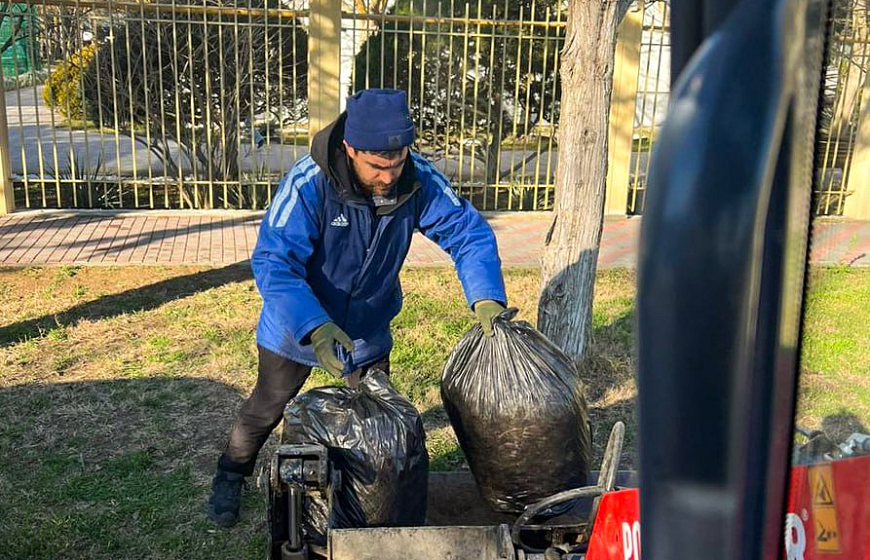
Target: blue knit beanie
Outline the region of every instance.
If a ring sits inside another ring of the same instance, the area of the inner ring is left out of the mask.
[[[415,136],[415,128],[408,108],[406,92],[398,90],[382,89],[367,89],[359,92],[347,99],[347,116],[344,137],[348,144],[357,149],[369,151],[379,151],[398,150],[413,143]]]

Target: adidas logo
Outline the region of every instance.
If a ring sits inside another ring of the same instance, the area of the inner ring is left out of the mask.
[[[342,212],[341,214],[334,219],[332,221],[330,225],[334,227],[348,227],[349,222]]]

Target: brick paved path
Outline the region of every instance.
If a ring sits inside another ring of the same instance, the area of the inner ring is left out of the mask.
[[[255,243],[261,213],[245,212],[102,212],[39,211],[16,213],[0,218],[0,265],[24,266],[50,264],[113,265],[129,264],[147,264],[224,265],[248,259]],[[539,265],[543,241],[551,218],[545,213],[498,213],[487,216],[499,240],[500,253],[506,267],[534,267]],[[815,230],[812,258],[816,264],[870,265],[870,222],[848,221],[818,221]],[[606,220],[599,261],[601,267],[635,266],[636,248],[641,219],[631,218]],[[434,244],[418,234],[415,238],[407,262],[413,266],[438,266],[450,264],[449,257]]]

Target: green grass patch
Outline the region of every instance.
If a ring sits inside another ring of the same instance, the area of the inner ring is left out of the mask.
[[[864,269],[835,267],[814,270],[811,276],[811,289],[807,302],[807,318],[803,341],[803,376],[800,388],[800,398],[797,422],[810,429],[823,429],[836,439],[841,439],[856,431],[868,432],[870,424],[870,331],[867,326],[870,313],[870,271]]]

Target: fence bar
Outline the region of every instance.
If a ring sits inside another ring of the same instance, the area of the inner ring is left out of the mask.
[[[190,114],[191,162],[194,182],[193,199],[190,204],[191,208],[203,209],[200,186],[204,183],[200,176],[201,170],[201,163],[195,152],[202,141],[197,133],[198,129],[202,129],[204,134],[209,133],[202,125],[202,114],[197,115],[196,104],[196,96],[202,94],[191,87],[187,93]],[[195,70],[193,33],[195,23],[192,18],[185,23],[187,30],[187,40],[186,45],[188,78],[191,85],[195,83]],[[201,120],[198,124],[197,117]]]
[[[249,76],[247,92],[248,97],[247,104],[248,108],[246,116],[249,139],[249,152],[253,152],[256,146],[255,123],[255,87],[253,78],[255,71],[254,54],[253,50],[254,38],[254,26],[250,24],[246,25],[248,41],[247,56],[248,74]],[[252,6],[252,0],[246,0],[249,10]]]
[[[202,56],[206,74],[205,85],[205,98],[199,97],[204,109],[205,126],[204,133],[204,137],[207,153],[206,172],[209,179],[215,178],[213,165],[214,159],[214,148],[213,144],[214,130],[214,124],[211,113],[213,94],[211,87],[212,82],[211,75],[209,43],[211,38],[208,17],[205,13],[202,20]],[[203,197],[209,209],[215,209],[214,198],[214,186],[209,186],[206,196]],[[195,25],[191,25],[192,30]]]
[[[446,119],[441,120],[439,110],[439,106],[437,103],[435,106],[433,122],[433,133],[432,135],[434,143],[437,144],[439,136],[439,123],[444,122],[445,139],[447,135],[447,130],[449,125]],[[441,78],[442,72],[443,57],[439,56],[437,58],[435,74],[435,89],[440,90],[442,82]],[[436,24],[435,42],[440,48],[443,35],[441,23]],[[443,1],[438,1],[437,8],[439,16],[442,14],[443,6]],[[446,171],[446,165],[447,161],[445,156],[441,171]],[[421,101],[421,107],[424,105]]]
[[[554,139],[557,134],[558,121],[555,118],[555,107],[558,101],[555,85],[555,81],[559,78],[560,60],[560,55],[561,49],[558,40],[554,47],[554,85],[551,97],[551,113],[553,120],[552,127],[553,127],[548,139],[548,148],[546,178],[547,176],[548,187],[545,191],[544,208],[548,209],[552,208],[551,193],[553,200],[555,199],[555,194],[553,184],[555,181],[555,171],[553,163],[553,155]],[[563,14],[563,10],[556,10],[556,22],[559,23]]]
[[[158,68],[160,69],[159,75],[155,78],[158,84],[158,94],[161,118],[160,135],[163,146],[167,146],[167,137],[166,130],[168,125],[167,120],[165,106],[164,82],[161,74],[165,64],[163,58],[162,49],[157,49]],[[162,158],[163,177],[171,177],[169,161],[169,154]],[[163,189],[163,204],[164,208],[170,208],[170,189],[167,183]],[[162,30],[162,26],[157,26],[156,31],[156,37],[159,44],[163,44]],[[144,21],[144,12],[142,12],[142,16]],[[149,136],[149,144],[152,143]],[[149,170],[151,166],[149,159]],[[179,157],[179,165],[181,163]],[[151,150],[149,147],[149,154]]]
[[[527,175],[527,166],[528,158],[526,155],[526,149],[528,145],[530,128],[531,100],[532,78],[534,42],[535,37],[533,28],[529,28],[529,46],[527,60],[528,63],[524,78],[526,82],[525,87],[525,102],[523,110],[522,141],[519,145],[523,147],[520,156],[520,163],[521,167],[519,185],[517,192],[519,199],[518,204],[520,210],[525,209],[524,204],[525,196],[529,189],[533,189],[533,186],[528,184],[526,179]],[[533,0],[530,9],[530,22],[534,22],[536,17],[536,2]],[[518,68],[520,65],[518,58]],[[533,205],[533,209],[538,209]]]
[[[119,81],[117,73],[118,64],[114,46],[118,30],[116,26],[114,14],[111,2],[109,4],[110,25],[112,29],[113,43],[109,48],[112,71],[112,97],[114,110],[113,115],[114,133],[116,161],[116,170],[118,179],[122,176],[121,165],[122,158],[120,148],[121,143],[120,136],[120,124],[117,107],[119,107],[117,86]],[[118,203],[121,208],[124,204],[124,185],[119,182],[118,189]],[[107,198],[106,204],[110,204]]]
[[[0,65],[0,99],[2,99],[2,103],[0,103],[0,216],[11,213],[15,208],[15,202],[12,182],[11,181],[11,169],[5,97],[5,87],[2,69],[2,65]]]
[[[521,71],[523,31],[522,24],[519,28],[519,32],[517,40],[517,46],[515,81],[513,99],[516,100],[520,98]],[[510,185],[508,191],[508,208],[513,208],[516,181],[515,174],[516,169],[515,162],[516,149],[511,149],[510,164]],[[520,116],[520,104],[515,102],[512,119],[512,141],[516,144],[518,137],[518,123]],[[524,10],[525,6],[520,6],[519,15],[519,21],[524,22]]]
[[[54,204],[55,208],[62,208],[62,196],[60,178],[61,171],[59,161],[58,148],[57,125],[54,112],[52,110],[49,115],[51,142],[52,158],[55,189],[55,194],[56,198]],[[67,57],[73,56],[73,53],[65,53]],[[43,171],[41,178],[45,181],[45,176]]]
[[[278,123],[278,141],[283,144],[284,138],[284,132],[283,128],[284,120],[284,109],[285,105],[284,90],[285,77],[284,74],[284,60],[285,46],[284,27],[283,22],[277,21],[278,37]],[[260,164],[258,163],[258,168],[254,170],[252,190],[252,200],[256,200],[256,193],[259,188],[260,174],[258,170]],[[284,152],[282,149],[280,160],[278,164],[280,170],[289,169],[285,161]],[[239,196],[238,207],[243,208],[243,198],[241,185],[239,188]],[[267,144],[269,143],[272,126],[267,128]],[[295,79],[292,81],[294,97],[295,99],[296,83]],[[295,41],[292,42],[290,49],[295,47]],[[239,165],[240,178],[242,176],[241,169]],[[295,69],[295,58],[293,68]],[[254,202],[254,207],[256,207],[256,202]]]
[[[547,65],[549,61],[550,27],[545,28],[544,48],[543,67],[540,94],[540,113],[543,114],[543,109],[546,103],[548,75],[547,70]],[[543,129],[540,129],[537,135],[537,140],[534,177],[535,190],[534,207],[535,210],[541,210],[538,203],[540,199],[541,165],[541,153],[542,147]],[[551,20],[551,9],[547,6],[546,13],[546,20],[548,24]],[[543,121],[542,115],[538,122]],[[545,193],[547,188],[545,185]],[[547,180],[549,183],[549,176]]]
[[[22,108],[21,86],[16,89],[16,98],[18,105],[18,130],[20,151],[24,178],[23,182],[24,194],[24,202],[25,208],[31,208],[29,176],[27,169],[27,160],[25,151],[24,132],[24,118]],[[17,77],[18,73],[18,55],[17,50],[13,50],[13,69]],[[0,86],[4,90],[3,100],[3,104],[0,108],[4,107],[6,99],[5,94],[5,83]],[[30,41],[31,52],[34,50],[34,41]],[[7,148],[8,146],[8,122],[7,124]],[[2,76],[2,69],[0,69],[0,76]],[[12,168],[7,168],[10,173]],[[2,115],[6,115],[5,109]]]
[[[84,142],[84,146],[86,165],[84,171],[86,173],[85,180],[87,191],[87,208],[94,208],[94,202],[92,177],[94,176],[93,165],[91,159],[90,142],[88,134],[89,125],[88,124],[88,111],[82,106],[82,115]],[[84,79],[85,73],[85,68],[79,74],[79,85],[83,93],[87,86]],[[71,139],[70,145],[72,150],[74,145]],[[78,9],[75,10],[78,14]]]
[[[425,82],[425,71],[426,67],[425,60],[427,31],[424,23],[421,27],[421,49],[420,56],[421,60],[420,69],[419,94],[419,104],[422,108],[424,104]],[[420,132],[418,135],[418,145],[420,144],[422,137],[422,132],[424,128],[423,123],[423,111],[421,110],[418,114],[418,123],[417,127]],[[427,0],[423,0],[423,12],[427,14]],[[409,77],[412,75],[409,68]]]
[[[130,38],[130,24],[129,19],[124,18],[124,35],[126,46],[126,69],[127,90],[129,109],[131,115],[135,114],[134,99],[132,68],[132,46]],[[131,121],[129,134],[130,138],[131,167],[134,179],[138,182],[139,176],[136,154],[136,132],[135,127]],[[137,208],[141,207],[138,186],[134,186],[134,206]],[[142,45],[144,57],[145,45]],[[147,96],[147,86],[144,88]],[[145,70],[145,63],[141,69]],[[146,112],[147,110],[147,100],[146,102]],[[151,199],[153,202],[153,195]]]
[[[462,54],[461,58],[459,83],[461,104],[458,109],[459,113],[460,123],[458,138],[458,180],[461,184],[465,179],[464,161],[465,149],[465,141],[466,119],[468,104],[466,97],[466,89],[468,80],[469,68],[468,62],[469,58],[468,50],[469,48],[469,27],[466,23],[463,30]],[[465,19],[468,20],[469,16],[470,5],[466,2],[465,7]]]

